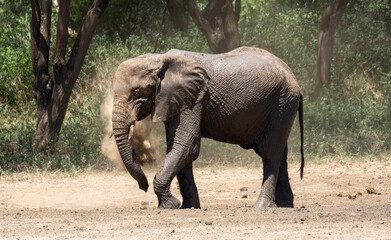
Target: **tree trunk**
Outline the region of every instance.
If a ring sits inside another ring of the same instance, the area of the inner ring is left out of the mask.
[[[100,18],[110,0],[95,0],[87,14],[81,29],[73,46],[68,62],[65,61],[65,57],[69,35],[68,28],[70,9],[70,0],[61,0],[60,3],[58,13],[57,32],[53,57],[53,68],[54,82],[49,73],[50,28],[52,0],[42,0],[42,7],[39,6],[38,0],[30,0],[32,8],[31,33],[32,62],[34,75],[35,96],[37,104],[37,125],[36,130],[33,136],[33,146],[36,150],[41,151],[51,142],[56,142],[59,133],[65,116],[72,90],[79,74],[95,29]]]
[[[336,0],[331,4],[327,7],[323,14],[321,19],[318,40],[317,67],[315,82],[315,90],[317,97],[320,97],[322,93],[322,86],[330,87],[330,71],[333,53],[333,49],[335,38],[335,32],[338,25],[341,19],[345,9],[349,0]]]
[[[173,24],[175,28],[180,30],[184,30],[187,28],[189,20],[188,22],[188,16],[185,12],[181,2],[181,0],[167,0],[167,8],[169,12],[173,19]]]
[[[238,23],[240,12],[241,0],[236,0],[235,7],[235,11],[231,0],[210,0],[208,4],[202,12],[200,10],[193,0],[186,0],[190,15],[197,26],[205,36],[209,46],[214,53],[220,53],[227,52],[241,46],[240,35],[238,29]]]

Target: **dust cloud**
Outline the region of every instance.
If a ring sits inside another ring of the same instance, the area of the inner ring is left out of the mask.
[[[149,117],[141,121],[136,122],[133,135],[134,147],[138,161],[142,165],[157,165],[162,158],[161,154],[160,143],[157,135],[152,133],[152,125],[151,121]],[[101,142],[101,152],[112,162],[119,168],[126,169],[121,158],[113,134],[112,126],[112,122],[113,94],[108,92],[100,108],[101,112],[101,117],[106,124],[104,130],[104,136]]]

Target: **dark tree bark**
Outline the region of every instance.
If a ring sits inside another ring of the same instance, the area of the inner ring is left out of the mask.
[[[241,2],[240,0],[235,0],[235,9],[232,4],[232,0],[211,0],[202,12],[195,3],[194,0],[186,0],[186,2],[190,15],[197,26],[206,38],[209,46],[214,53],[220,53],[227,52],[241,46],[241,42],[238,27],[238,22],[240,14]]]
[[[32,11],[32,16],[30,28],[31,34],[32,65],[35,78],[34,81],[35,91],[34,95],[37,103],[37,125],[36,130],[33,136],[33,146],[36,150],[41,151],[50,143],[56,141],[64,119],[71,93],[80,71],[94,32],[98,22],[107,6],[110,0],[95,0],[93,3],[86,16],[83,24],[74,44],[68,62],[65,58],[69,34],[68,33],[68,27],[70,11],[70,0],[61,0],[59,6],[57,26],[57,33],[54,47],[53,60],[53,71],[54,81],[49,72],[50,29],[51,19],[51,12],[52,0],[43,0],[40,7],[38,0],[30,0]]]
[[[167,8],[173,20],[174,27],[180,30],[184,30],[187,28],[189,20],[188,17],[189,16],[185,13],[184,8],[182,5],[181,0],[167,0]]]
[[[315,90],[317,97],[321,97],[323,86],[328,87],[330,86],[330,71],[333,53],[333,49],[335,38],[335,32],[338,25],[341,19],[345,9],[349,0],[336,0],[327,7],[323,14],[321,19],[318,40],[317,67],[315,81]]]

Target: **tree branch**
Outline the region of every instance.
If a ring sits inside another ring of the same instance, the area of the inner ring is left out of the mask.
[[[91,41],[98,22],[108,4],[110,0],[95,0],[87,14],[80,31],[73,46],[72,50],[71,55],[67,64],[67,69],[70,74],[69,78],[70,82],[66,83],[71,85],[66,88],[71,90],[75,82],[80,71],[86,54]]]
[[[239,22],[241,9],[241,0],[236,0],[235,3],[235,10],[234,14],[235,12],[236,21]]]
[[[213,30],[209,25],[203,18],[201,14],[201,12],[197,5],[195,4],[194,0],[186,0],[186,3],[188,7],[190,15],[197,26],[206,36],[210,35],[213,31]]]
[[[34,75],[38,74],[37,73],[37,69],[38,53],[39,46],[40,26],[40,7],[38,1],[39,0],[30,0],[31,5],[32,9],[32,16],[30,24],[31,45],[31,50],[32,66]]]
[[[45,64],[47,65],[49,61],[50,41],[50,36],[51,16],[51,0],[43,0],[42,3],[41,14],[40,39],[39,49],[42,54],[44,58]]]
[[[182,4],[180,0],[166,0],[167,4],[166,7],[173,19],[173,23],[175,28],[183,30],[187,28],[188,24],[188,17],[186,14]]]
[[[66,49],[68,41],[68,29],[70,10],[70,0],[61,0],[58,9],[57,33],[54,49],[54,63],[53,68],[56,80],[58,78],[57,74],[60,72],[65,72],[65,66],[66,64],[65,59]]]
[[[76,38],[77,36],[77,35],[76,31],[75,31],[68,26],[68,36],[72,38]],[[58,3],[58,0],[52,0],[52,4],[55,9],[56,13],[58,14],[60,10],[60,7]]]
[[[335,38],[335,32],[338,25],[341,19],[345,9],[349,0],[336,0],[326,8],[322,16],[319,29],[318,42],[317,65],[315,80],[315,91],[318,98],[320,97],[323,86],[330,87],[330,78],[331,66],[333,54],[333,49]]]

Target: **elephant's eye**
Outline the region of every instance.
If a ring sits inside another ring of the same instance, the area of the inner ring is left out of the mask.
[[[141,89],[137,88],[132,90],[130,95],[129,100],[134,99],[140,96],[140,90]]]

